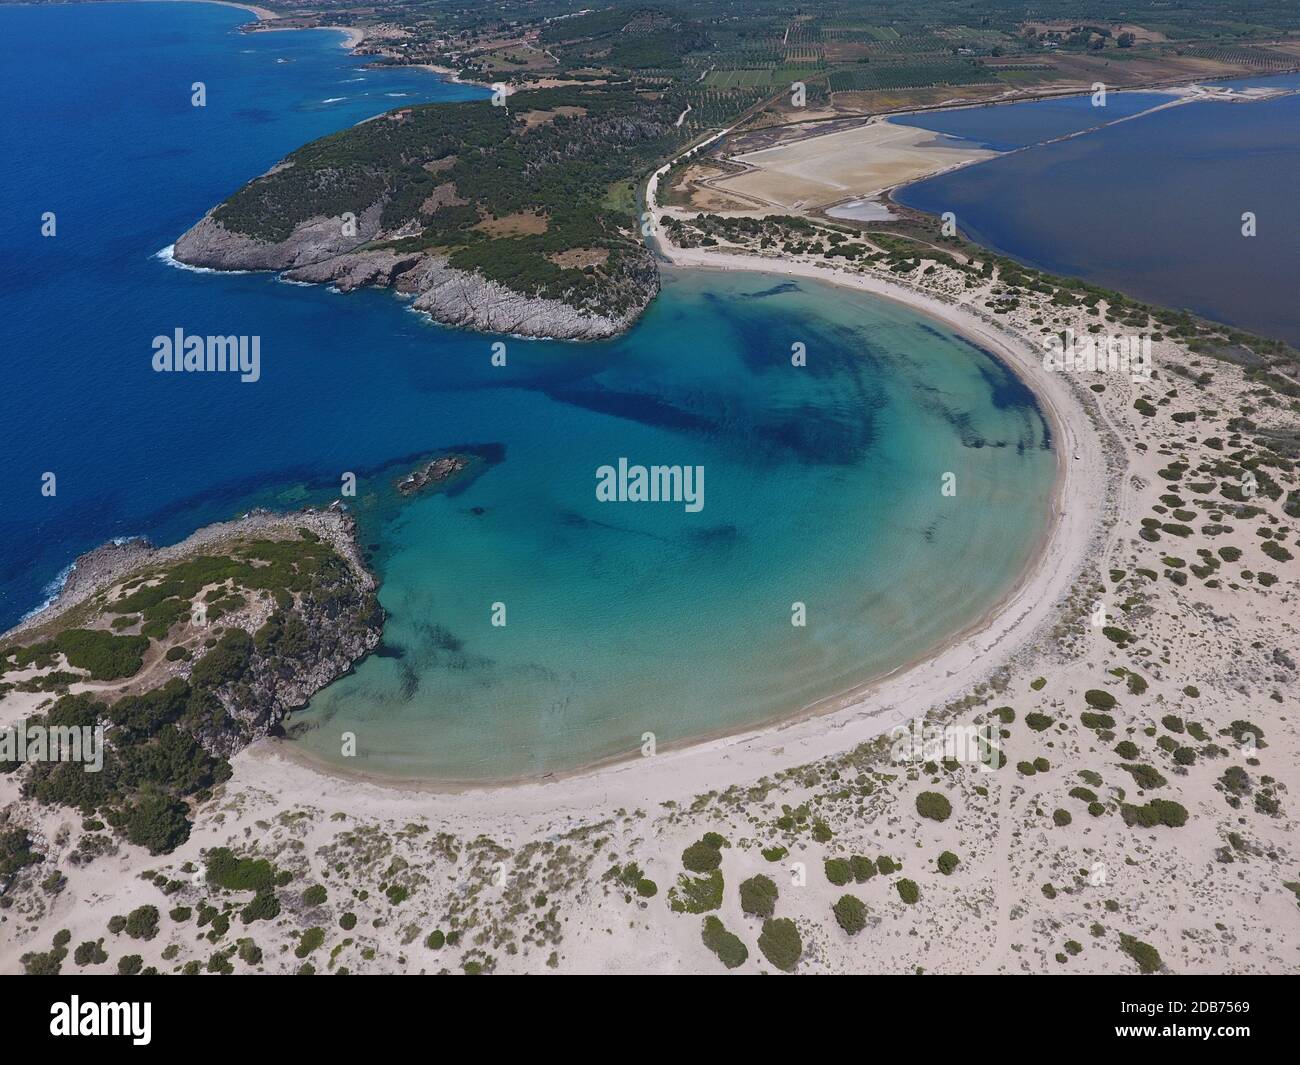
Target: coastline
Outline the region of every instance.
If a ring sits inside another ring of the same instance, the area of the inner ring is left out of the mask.
[[[240,0],[162,0],[162,2],[193,3],[208,3],[231,8],[245,10],[253,13],[259,21],[282,17],[270,9],[249,3],[240,2]]]
[[[1018,651],[1041,625],[1067,585],[1069,575],[1047,564],[1052,556],[1081,559],[1090,523],[1065,529],[1065,516],[1076,498],[1099,501],[1104,475],[1093,469],[1085,484],[1078,484],[1065,449],[1097,451],[1077,444],[1092,431],[1077,401],[1058,378],[1040,385],[1033,380],[1038,361],[1024,337],[1011,337],[969,311],[961,310],[929,295],[877,279],[797,262],[672,248],[660,239],[658,248],[670,264],[680,268],[736,270],[807,279],[835,284],[889,300],[941,322],[990,351],[1035,395],[1052,430],[1057,468],[1047,519],[1030,556],[1002,596],[983,613],[920,654],[884,673],[870,676],[846,690],[763,721],[663,744],[652,774],[638,771],[642,761],[634,751],[548,774],[487,781],[423,780],[353,770],[314,758],[292,743],[261,744],[274,756],[330,778],[356,780],[382,788],[456,795],[525,791],[559,781],[600,788],[606,775],[623,782],[638,777],[677,777],[660,772],[664,761],[671,758],[693,782],[669,784],[673,794],[703,786],[724,776],[738,780],[761,775],[771,766],[771,757],[788,744],[804,745],[806,761],[872,739],[943,699],[930,685],[945,681],[953,691],[979,681],[986,654],[996,646],[1005,659]],[[847,737],[835,739],[833,749],[817,742],[816,728],[832,734],[847,727]],[[664,167],[652,177],[645,201],[653,212],[661,212],[653,193]],[[744,767],[720,775],[721,762],[735,763],[738,750],[744,755]],[[202,0],[259,12],[267,10],[223,0]],[[49,608],[29,620],[41,624],[56,614]],[[724,130],[707,138],[693,153],[730,132]],[[1034,610],[1025,606],[1030,600],[1046,605]],[[874,720],[892,709],[893,715],[885,722]],[[1074,536],[1061,551],[1061,540],[1068,535]]]
[[[1055,614],[1057,606],[1098,543],[1094,537],[1109,493],[1103,448],[1086,411],[1063,375],[1033,375],[1040,360],[1027,343],[966,310],[898,285],[800,263],[672,248],[671,255],[660,245],[671,265],[689,269],[740,270],[833,283],[894,302],[937,320],[990,351],[1033,392],[1053,433],[1057,472],[1046,523],[1028,561],[1005,595],[975,620],[914,659],[842,692],[766,722],[662,744],[654,758],[642,758],[634,751],[555,773],[493,781],[451,781],[389,776],[350,769],[312,757],[290,741],[255,744],[235,759],[236,776],[262,787],[289,786],[293,792],[319,790],[323,778],[368,791],[371,801],[397,801],[400,796],[439,795],[450,809],[534,815],[620,800],[637,805],[757,780],[779,764],[787,766],[811,762],[873,740],[963,692],[1024,650]]]
[[[1095,476],[1079,487],[1065,452],[1092,430],[1075,398],[1033,381],[1037,362],[1023,337],[1012,337],[968,311],[963,311],[927,294],[877,279],[803,263],[672,248],[660,237],[657,248],[671,266],[689,269],[741,270],[835,284],[894,302],[938,321],[992,352],[1036,397],[1052,430],[1057,469],[1045,524],[1023,568],[996,603],[943,640],[887,672],[869,676],[849,689],[760,722],[663,744],[655,766],[668,759],[684,763],[730,761],[736,748],[744,750],[748,763],[777,744],[808,743],[808,761],[828,752],[810,742],[811,725],[822,723],[832,733],[857,720],[852,740],[836,741],[836,748],[876,738],[890,726],[873,721],[897,700],[911,707],[922,677],[960,678],[954,689],[975,682],[985,654],[997,645],[1009,656],[1021,648],[1044,619],[1041,610],[1022,610],[1010,624],[1008,620],[1029,598],[1054,604],[1059,595],[1045,596],[1042,584],[1054,578],[1063,590],[1063,574],[1046,563],[1066,531],[1082,537],[1085,525],[1065,530],[1064,516],[1073,497],[1101,498]],[[381,788],[453,795],[497,793],[543,787],[548,783],[582,781],[598,786],[603,776],[635,777],[640,763],[636,750],[553,773],[487,781],[430,780],[390,776],[350,769],[312,757],[291,742],[257,745],[245,755],[252,761],[260,747],[315,774],[367,783]],[[198,0],[251,11],[260,20],[277,17],[268,9],[231,0]],[[666,166],[651,176],[645,203],[656,216],[662,211],[655,198],[655,187]],[[55,616],[63,607],[57,602],[25,622],[40,624]],[[731,132],[727,128],[710,136],[686,154],[694,154]],[[766,764],[740,770],[740,776],[762,775]],[[453,73],[424,63],[425,68],[444,75]],[[1065,554],[1081,558],[1077,543]],[[971,652],[989,636],[983,651]],[[932,703],[940,701],[938,694],[924,696]],[[907,720],[896,712],[890,721]]]
[[[797,762],[785,757],[785,764],[812,761],[874,739],[965,690],[1026,647],[1051,617],[1085,560],[1108,493],[1106,472],[1099,440],[1080,399],[1061,375],[1041,375],[1039,357],[1028,340],[971,311],[902,285],[811,264],[670,246],[657,226],[656,250],[669,266],[688,269],[744,271],[825,282],[894,302],[938,321],[989,351],[1035,395],[1053,434],[1057,471],[1046,523],[1027,562],[1004,596],[973,621],[916,657],[841,692],[763,722],[663,744],[654,759],[641,759],[635,750],[553,773],[495,780],[431,780],[373,773],[317,759],[290,741],[254,744],[232,763],[266,788],[294,767],[304,791],[318,790],[322,778],[396,794],[439,795],[456,805],[541,811],[554,807],[555,791],[547,785],[564,783],[566,796],[583,795],[586,802],[602,801],[612,786],[633,803],[653,794],[664,799],[758,778],[771,769],[773,757],[798,749]],[[653,174],[646,189],[646,204],[658,220],[657,182],[672,163]],[[726,135],[726,130],[709,137],[689,154]],[[997,663],[986,659],[995,648],[1000,653]]]
[[[187,700],[183,718],[136,733],[144,703],[94,717],[126,757],[99,781],[127,798],[140,771],[174,797],[189,834],[158,848],[128,824],[133,802],[94,803],[97,787],[73,767],[15,768],[0,754],[0,974],[474,974],[1281,975],[1300,971],[1295,855],[1300,843],[1300,654],[1300,466],[1294,461],[1300,365],[1247,341],[1242,362],[1205,355],[1199,328],[1164,328],[1167,307],[1142,316],[1124,293],[1094,288],[1084,300],[1062,278],[1025,271],[977,246],[930,243],[920,212],[857,238],[805,213],[812,235],[794,225],[667,224],[653,194],[664,168],[638,189],[652,225],[643,255],[660,263],[666,289],[713,291],[738,269],[727,291],[813,287],[774,322],[855,325],[859,293],[896,304],[959,342],[942,356],[983,397],[976,369],[1014,404],[1024,449],[1034,448],[1033,506],[994,507],[992,535],[1022,527],[995,587],[966,611],[937,614],[916,583],[901,588],[935,628],[875,674],[859,650],[830,698],[771,700],[791,712],[670,743],[642,758],[629,735],[626,753],[550,774],[460,783],[353,771],[332,745],[350,725],[321,705],[318,758],[273,735],[249,742],[267,718],[297,734],[280,710],[304,705],[315,669],[293,667],[301,701],[266,681],[295,662],[293,644],[260,656],[230,729]],[[333,526],[375,591],[366,533],[325,482],[295,476],[311,492],[261,490],[283,461],[247,481],[273,509],[204,505],[198,513],[243,516],[214,526],[173,511],[160,550],[135,537],[110,540],[63,569],[57,605],[16,622],[25,646],[66,627],[118,629],[108,601],[150,582],[149,560],[180,549],[220,556],[221,529],[278,522],[295,543],[299,524]],[[103,688],[95,678],[68,685],[58,657],[9,652],[0,667],[0,732],[68,720],[73,703],[46,719],[60,693]],[[1154,335],[1144,372],[1048,369],[1044,341],[1093,332]],[[168,727],[247,743],[201,790]],[[343,668],[334,638],[360,610],[302,611],[319,670]],[[874,584],[874,550],[846,566],[817,562],[834,598]],[[474,552],[480,526],[469,519],[431,537],[434,593],[454,542]],[[258,634],[273,600],[247,586],[247,605],[222,609],[222,628]],[[929,572],[953,584],[980,572],[980,551],[935,551]],[[639,691],[628,659],[605,711],[634,723]],[[158,643],[134,678],[150,685],[187,670]],[[205,17],[230,47],[247,49],[251,23]],[[176,10],[126,11],[104,19],[164,26]],[[1003,762],[995,773],[969,739],[990,728]],[[854,361],[879,340],[868,327],[836,357]],[[430,451],[381,475],[385,480],[429,471]],[[168,635],[197,656],[209,638],[191,626]],[[887,343],[903,371],[928,341]],[[816,529],[816,511],[786,505],[794,531]],[[921,720],[927,733],[899,747],[889,729]],[[851,424],[867,409],[844,391],[837,413]],[[754,701],[742,693],[712,705],[755,715]],[[747,903],[768,883],[776,896],[766,916]],[[343,413],[384,409],[345,392]],[[370,655],[388,653],[369,611]],[[796,940],[788,958],[774,950],[779,927]],[[220,875],[227,856],[258,879]],[[211,581],[188,598],[223,602]],[[265,60],[283,52],[275,39],[254,48]],[[862,532],[847,523],[834,539],[842,547]],[[874,489],[873,462],[851,491]],[[871,627],[889,616],[861,600]],[[439,726],[425,718],[425,741],[439,742]],[[448,688],[430,683],[415,706]],[[424,366],[419,349],[396,365]],[[39,408],[29,429],[40,450]],[[1036,446],[1051,431],[1051,460]],[[513,708],[545,713],[542,699]],[[439,612],[412,598],[417,616]]]
[[[268,26],[259,26],[257,32],[283,32],[305,30],[330,30],[344,33],[344,39],[340,45],[352,50],[365,39],[366,32],[363,28],[348,26],[286,26],[282,27]],[[238,0],[163,0],[163,2],[192,3],[207,3],[251,12],[259,24],[269,21],[292,16],[280,14],[268,8]]]
[[[654,780],[663,780],[663,796],[707,789],[720,780],[737,783],[761,776],[793,747],[808,761],[872,740],[943,700],[939,683],[955,695],[1019,651],[1048,619],[1072,575],[1060,570],[1060,558],[1082,562],[1090,521],[1078,521],[1063,530],[1066,511],[1080,512],[1072,500],[1102,498],[1103,470],[1075,477],[1065,449],[1097,455],[1098,448],[1079,445],[1092,431],[1083,410],[1060,376],[1050,374],[1048,386],[1034,379],[1040,360],[1025,340],[970,312],[901,285],[805,263],[664,246],[659,248],[673,268],[692,270],[738,270],[833,284],[894,302],[942,323],[990,352],[1033,392],[1052,434],[1056,471],[1045,523],[1024,566],[994,604],[945,638],[887,672],[874,674],[845,690],[764,720],[662,744],[651,765],[635,750],[546,774],[484,780],[422,779],[356,770],[314,757],[289,740],[255,744],[236,758],[237,780],[246,782],[244,765],[258,780],[269,766],[275,778],[289,765],[304,773],[294,791],[320,791],[321,777],[400,793],[505,799],[504,805],[543,808],[554,802],[558,783],[593,798],[607,786],[626,788],[629,797],[647,792]],[[60,601],[18,627],[44,625],[76,601]],[[1000,657],[995,664],[986,657],[996,647]]]
[[[461,78],[459,71],[452,68],[430,63],[418,63],[416,64],[403,64],[399,66],[411,66],[431,72],[452,83],[474,86],[491,90],[494,86],[490,83]],[[507,95],[512,94],[516,89],[508,86]]]

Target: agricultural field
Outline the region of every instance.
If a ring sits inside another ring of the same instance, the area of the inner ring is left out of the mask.
[[[703,84],[709,88],[729,89],[768,88],[774,90],[788,86],[797,81],[807,82],[818,77],[822,72],[813,67],[781,66],[771,66],[761,68],[713,70],[705,76]]]
[[[665,92],[684,111],[683,132],[696,133],[727,126],[768,97],[768,105],[748,120],[755,128],[842,114],[861,115],[944,105],[1088,90],[1097,80],[1113,87],[1148,86],[1300,69],[1300,7],[1291,0],[1252,0],[1248,12],[1225,13],[1219,0],[1183,0],[1173,9],[1163,0],[1134,0],[1113,16],[1081,15],[1077,0],[989,0],[974,6],[965,0],[824,0],[799,6],[776,0],[699,0],[688,5],[646,0],[613,0],[605,6],[577,10],[563,0],[497,0],[490,10],[471,13],[460,0],[434,0],[363,9],[342,0],[290,0],[280,5],[293,25],[361,25],[369,34],[360,51],[381,63],[436,63],[456,70],[469,80],[508,82],[521,89],[630,80],[641,89]],[[791,105],[788,90],[795,81],[807,86],[804,110]]]
[[[1295,65],[1295,56],[1254,47],[1213,46],[1193,46],[1184,50],[1183,55],[1263,71],[1269,71],[1289,69]]]
[[[952,86],[984,83],[994,81],[997,76],[979,63],[960,60],[938,60],[932,61],[866,64],[832,72],[829,77],[831,91],[847,92],[934,86]]]
[[[757,87],[721,89],[706,85],[702,88],[693,88],[684,93],[684,98],[691,108],[682,123],[690,130],[697,131],[723,127],[745,111],[759,103],[771,94],[767,86]]]

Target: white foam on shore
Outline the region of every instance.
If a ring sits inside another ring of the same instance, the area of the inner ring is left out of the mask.
[[[55,603],[61,594],[75,566],[75,562],[69,564],[57,574],[55,578],[42,589],[42,593],[46,598],[37,606],[23,615],[19,620],[18,625],[23,624],[43,612]]]
[[[151,257],[158,260],[171,267],[185,271],[206,274],[245,274],[255,272],[248,270],[221,270],[191,265],[175,259],[174,254],[175,244],[165,247]]]
[[[76,567],[76,560],[66,566],[41,590],[46,599],[37,606],[22,616],[17,624],[22,625],[55,604],[62,594],[69,579]],[[120,547],[135,541],[148,542],[146,537],[138,535],[112,537],[110,541],[114,546]]]

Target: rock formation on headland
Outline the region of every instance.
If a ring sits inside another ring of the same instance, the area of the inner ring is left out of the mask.
[[[525,92],[512,98],[510,110],[481,101],[400,109],[307,145],[212,209],[176,241],[172,254],[180,263],[213,269],[282,271],[288,280],[333,285],[345,292],[364,286],[387,287],[413,298],[414,308],[445,324],[491,332],[564,339],[597,339],[618,335],[633,324],[659,290],[659,273],[630,206],[610,207],[611,189],[632,180],[680,138],[670,119],[671,105],[614,88]]]
[[[179,544],[157,550],[141,539],[106,545],[78,558],[58,599],[0,640],[0,704],[30,724],[103,730],[103,769],[88,775],[72,761],[39,759],[27,763],[22,788],[45,804],[93,808],[130,840],[156,851],[169,850],[188,834],[188,803],[229,777],[228,757],[277,729],[286,716],[376,648],[385,616],[375,596],[376,583],[356,548],[353,518],[334,509],[280,515],[258,510],[240,520],[206,527]],[[20,771],[25,763],[0,759],[0,774]]]

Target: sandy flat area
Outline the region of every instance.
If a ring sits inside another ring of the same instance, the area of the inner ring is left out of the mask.
[[[732,160],[752,168],[742,173],[712,181],[715,187],[752,197],[786,210],[812,211],[847,199],[873,197],[892,187],[956,167],[987,159],[998,153],[987,150],[942,143],[943,137],[930,131],[874,119],[862,126],[733,156]]]

